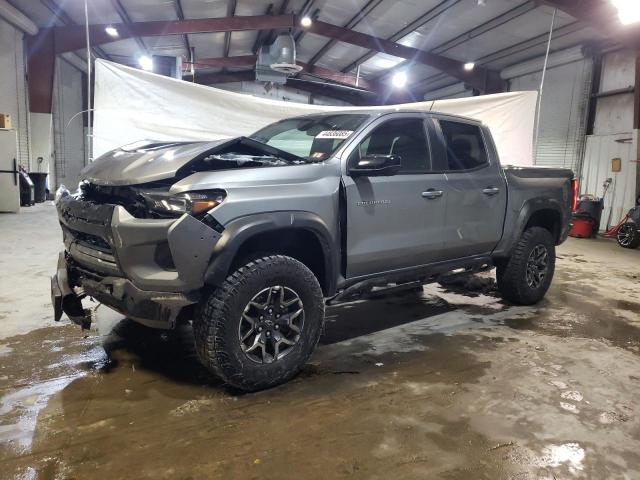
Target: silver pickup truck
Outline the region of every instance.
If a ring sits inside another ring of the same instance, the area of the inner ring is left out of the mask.
[[[367,295],[374,288],[436,281],[442,275],[461,270],[473,272],[496,267],[498,288],[508,302],[529,305],[543,298],[553,278],[556,246],[567,238],[574,189],[571,170],[535,168],[501,167],[489,129],[477,121],[433,112],[358,110],[285,119],[248,136],[212,142],[143,142],[110,151],[88,166],[76,194],[60,189],[56,201],[65,246],[52,281],[52,296],[56,321],[64,314],[86,328],[92,319],[80,301],[88,296],[145,325],[167,329],[192,320],[198,355],[205,366],[233,386],[247,391],[265,388],[290,380],[309,358],[322,332],[325,304]]]

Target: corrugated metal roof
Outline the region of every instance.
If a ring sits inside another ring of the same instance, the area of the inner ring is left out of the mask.
[[[393,38],[401,44],[438,53],[460,61],[473,61],[480,65],[499,70],[507,66],[544,53],[546,37],[553,9],[535,4],[532,0],[401,0],[237,0],[236,16],[263,15],[272,3],[272,13],[301,13],[305,5],[307,14],[317,13],[317,19],[343,27],[363,9],[367,8],[367,14],[355,20],[354,30],[383,38]],[[394,68],[403,68],[407,73],[410,84],[431,90],[458,81],[433,68],[381,53],[372,55],[369,50],[336,41],[315,63],[320,66],[338,71],[349,69],[353,74],[356,61],[361,60],[360,73],[366,78],[387,81]],[[176,2],[180,2],[186,19],[220,17],[226,16],[228,0],[90,0],[89,7],[90,24],[119,23],[123,21],[115,5],[119,2],[131,21],[178,20],[178,10]],[[567,14],[559,12],[556,18],[556,32],[551,49],[560,49],[599,38],[597,33],[579,25]],[[224,53],[224,33],[188,34],[188,42],[195,50],[197,58],[221,57]],[[142,43],[152,54],[188,56],[183,35],[142,38]],[[44,3],[53,4],[53,0],[9,0],[42,27],[62,23],[52,18],[52,12]],[[116,61],[133,64],[142,51],[139,41],[128,39],[101,46],[101,50]],[[299,61],[309,62],[331,39],[309,33],[300,36],[297,47]],[[251,55],[259,32],[231,32],[229,56]],[[57,1],[67,18],[78,24],[84,23],[84,0]]]

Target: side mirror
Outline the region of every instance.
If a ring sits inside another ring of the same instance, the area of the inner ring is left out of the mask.
[[[392,176],[398,173],[401,167],[401,157],[398,155],[390,155],[374,154],[360,158],[358,162],[350,168],[349,175],[353,177],[364,176]]]

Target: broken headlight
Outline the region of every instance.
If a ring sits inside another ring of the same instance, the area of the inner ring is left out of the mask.
[[[213,209],[223,202],[227,194],[222,191],[212,191],[188,192],[177,194],[170,194],[166,192],[157,192],[147,191],[140,193],[146,204],[147,208],[150,212],[162,217],[181,217],[185,212],[197,218],[203,218],[206,213]]]

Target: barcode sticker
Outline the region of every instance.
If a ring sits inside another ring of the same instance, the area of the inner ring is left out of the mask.
[[[316,138],[323,139],[345,139],[349,137],[353,132],[348,130],[330,130],[328,131],[323,131],[316,135]]]

